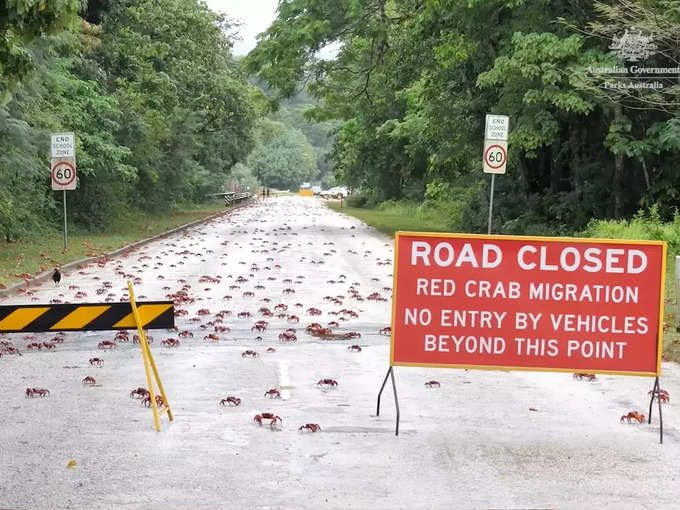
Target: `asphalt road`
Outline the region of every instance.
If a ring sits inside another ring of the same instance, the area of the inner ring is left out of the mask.
[[[115,339],[113,332],[70,333],[52,350],[26,351],[28,343],[49,341],[55,335],[7,335],[0,338],[22,350],[22,356],[7,355],[0,357],[0,508],[25,509],[78,508],[206,509],[211,508],[429,508],[680,508],[680,423],[675,396],[680,396],[680,371],[674,363],[664,363],[662,381],[672,400],[664,406],[664,445],[658,445],[658,419],[650,425],[619,424],[620,414],[634,408],[646,411],[650,379],[601,375],[594,382],[576,381],[568,374],[395,368],[402,417],[400,435],[394,436],[395,409],[389,387],[379,417],[375,416],[376,395],[389,363],[389,338],[378,331],[390,323],[392,240],[355,220],[327,209],[315,198],[283,197],[261,202],[116,258],[99,267],[95,263],[65,275],[59,288],[46,283],[30,292],[11,296],[7,303],[86,302],[126,299],[126,280],[140,278],[134,289],[139,299],[158,300],[184,289],[190,302],[178,304],[177,331],[152,331],[152,349],[176,419],[162,418],[162,432],[155,432],[150,410],[128,395],[133,388],[147,386],[138,345],[118,340],[115,351],[97,350],[99,341]],[[307,334],[304,327],[313,322],[332,326],[334,334],[358,332],[361,338],[325,340]],[[275,429],[253,422],[254,415],[269,411],[282,419]],[[47,398],[24,398],[27,386],[51,390]],[[278,335],[293,327],[298,341],[282,342]],[[219,401],[231,395],[241,399],[240,406],[219,406]],[[179,348],[160,347],[162,339],[179,339]],[[298,431],[307,422],[320,425],[320,432]],[[257,320],[270,322],[265,332],[251,330]],[[93,356],[105,360],[99,369],[87,363]],[[438,379],[442,387],[429,389],[423,382]],[[87,375],[97,379],[93,387],[80,383]],[[281,399],[264,396],[269,389],[279,390]],[[334,379],[338,386],[318,385],[320,379]],[[262,307],[282,316],[262,317]],[[242,357],[246,350],[257,351],[257,357]],[[374,292],[386,300],[366,300]],[[358,344],[360,352],[347,349]]]

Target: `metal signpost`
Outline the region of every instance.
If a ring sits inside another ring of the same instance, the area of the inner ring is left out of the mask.
[[[488,234],[491,234],[494,186],[496,174],[505,174],[507,158],[507,139],[509,128],[509,117],[504,115],[496,115],[486,114],[484,149],[483,156],[483,172],[491,174],[490,199],[489,207]]]
[[[75,137],[74,133],[56,133],[51,135],[51,181],[53,190],[63,190],[64,226],[64,250],[67,251],[67,218],[66,195],[66,190],[75,190],[77,186],[77,182],[75,152]]]

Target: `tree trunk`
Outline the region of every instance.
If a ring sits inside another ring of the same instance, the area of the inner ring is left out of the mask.
[[[612,185],[614,197],[614,217],[619,218],[623,216],[624,208],[624,199],[623,194],[624,188],[623,184],[624,174],[624,155],[619,153],[614,155],[614,172]],[[623,112],[621,105],[615,105],[615,122],[622,120]]]

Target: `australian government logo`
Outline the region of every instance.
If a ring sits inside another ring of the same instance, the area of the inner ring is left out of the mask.
[[[653,66],[645,64],[646,60],[658,54],[658,48],[651,37],[645,35],[638,30],[626,30],[622,35],[614,37],[609,48],[625,64],[621,66],[601,67],[587,67],[588,74],[602,77],[604,89],[621,90],[662,90],[666,86],[676,83],[680,73],[680,67],[676,66],[665,67],[657,65]]]

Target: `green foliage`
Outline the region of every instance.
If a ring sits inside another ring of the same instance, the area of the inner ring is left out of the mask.
[[[256,123],[266,106],[261,92],[248,84],[239,64],[231,57],[230,22],[197,0],[134,0],[123,2],[90,1],[86,10],[78,0],[13,0],[0,9],[0,96],[5,97],[4,107],[0,107],[0,234],[9,240],[60,223],[61,194],[51,192],[49,177],[49,133],[75,131],[79,189],[68,193],[69,218],[77,229],[101,231],[129,221],[132,208],[166,214],[181,205],[202,200],[207,193],[221,190],[228,172],[252,150]],[[93,25],[75,15],[81,7],[87,19],[101,24]]]
[[[274,187],[282,189],[295,189],[303,182],[312,180],[317,174],[315,151],[301,131],[288,127],[281,123],[265,119],[261,121],[257,136],[256,146],[247,158],[247,163],[262,184],[267,187]]]
[[[645,210],[640,210],[631,220],[592,220],[582,234],[587,237],[609,239],[654,240],[667,241],[669,254],[675,255],[680,253],[680,214],[676,211],[671,222],[664,222],[661,217],[658,205],[656,204]]]
[[[277,20],[261,37],[258,46],[246,60],[247,67],[282,96],[293,95],[304,77],[307,90],[320,101],[308,114],[319,120],[336,119],[342,121],[330,156],[337,179],[362,191],[356,200],[369,205],[391,199],[436,202],[438,210],[454,204],[445,214],[458,229],[485,232],[489,177],[481,173],[481,155],[485,113],[505,113],[511,118],[507,174],[496,180],[494,231],[518,233],[572,233],[583,229],[591,218],[631,217],[638,209],[657,202],[663,219],[669,219],[680,197],[680,175],[674,168],[680,146],[680,104],[677,85],[660,94],[604,94],[602,82],[587,69],[621,64],[609,49],[610,38],[633,26],[651,34],[664,51],[649,63],[668,66],[680,59],[677,10],[667,2],[592,2],[412,0],[371,1],[289,0],[281,3]],[[335,42],[338,56],[330,61],[318,58],[318,49]],[[437,194],[455,198],[440,202],[432,197]]]
[[[16,86],[34,67],[34,58],[30,50],[30,43],[42,34],[59,32],[75,20],[77,14],[81,7],[81,0],[3,0],[0,4],[0,107],[7,102]]]
[[[233,166],[228,177],[228,181],[233,184],[234,183],[238,185],[238,189],[243,190],[249,190],[254,193],[260,184],[257,178],[249,167],[242,163],[238,163]]]

